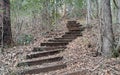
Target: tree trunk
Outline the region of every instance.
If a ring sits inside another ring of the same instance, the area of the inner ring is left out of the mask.
[[[63,8],[62,19],[65,19],[66,17],[66,3],[64,3]]]
[[[120,0],[116,1],[118,2],[117,6],[118,4],[118,17],[117,15],[118,19],[118,23],[120,24]]]
[[[103,5],[103,19],[102,32],[102,55],[107,57],[112,56],[113,45],[114,39],[113,41],[113,36],[112,23],[112,17],[111,13],[110,0],[102,0],[102,5],[103,3],[102,7]]]
[[[11,46],[13,42],[12,37],[11,27],[10,14],[10,1],[8,0],[0,0],[0,5],[1,3],[0,8],[1,10],[2,8],[2,10],[0,14],[0,24],[1,28],[0,28],[2,32],[2,34],[0,34],[0,37],[3,39],[0,39],[0,42],[3,42],[3,46]]]
[[[100,0],[96,0],[96,8],[97,12],[96,10],[97,18],[99,18],[99,10],[100,12],[99,7],[100,9],[99,4]]]
[[[3,15],[4,7],[3,0],[0,0],[0,48],[4,47],[3,46]],[[2,50],[1,48],[0,53]]]
[[[50,0],[44,0],[43,4],[42,17],[42,24],[44,25],[45,29],[45,30],[49,31],[51,27],[51,24],[50,13],[48,9],[48,6],[50,2]]]
[[[90,24],[91,18],[91,2],[90,4],[91,0],[87,0],[87,24]]]

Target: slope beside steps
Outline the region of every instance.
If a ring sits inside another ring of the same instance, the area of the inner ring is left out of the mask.
[[[65,56],[61,56],[60,53],[62,53],[65,49],[68,44],[75,39],[80,36],[82,36],[81,32],[83,29],[82,30],[82,25],[81,25],[75,21],[68,21],[67,25],[68,31],[69,32],[65,32],[65,34],[61,37],[48,40],[48,42],[41,43],[41,47],[38,47],[34,48],[32,53],[26,55],[26,60],[22,61],[17,64],[18,67],[25,67],[23,66],[27,67],[26,66],[28,67],[24,69],[20,72],[21,75],[25,75],[38,74],[46,72],[54,71],[66,68],[67,66],[64,60],[63,61],[64,57]],[[79,72],[75,73],[66,74],[69,75],[78,75]]]

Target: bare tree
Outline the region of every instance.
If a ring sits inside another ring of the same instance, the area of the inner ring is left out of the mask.
[[[2,44],[4,45],[2,46],[8,46],[12,45],[13,42],[12,37],[11,27],[10,14],[10,0],[0,0],[0,11],[1,9],[0,14],[0,32],[1,30],[0,35],[0,42],[3,42]]]
[[[87,0],[87,15],[86,20],[87,18],[87,24],[90,24],[91,18],[91,0]]]
[[[110,5],[110,0],[101,0],[103,5],[102,4],[103,8],[103,16],[102,21],[103,19],[102,32],[102,55],[104,56],[108,56],[106,57],[112,56],[113,44],[114,40],[113,35],[112,22],[111,8]]]
[[[117,17],[119,25],[120,23],[120,0],[117,1],[118,5],[117,3],[118,8],[118,12],[116,13],[118,13]]]
[[[51,0],[44,0],[43,3],[43,8],[41,14],[42,12],[42,24],[45,25],[45,30],[48,30],[48,32],[51,27],[50,25],[51,25],[50,13],[48,9],[50,1]]]

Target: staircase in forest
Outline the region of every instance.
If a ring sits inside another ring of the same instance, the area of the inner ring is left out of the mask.
[[[65,56],[61,56],[60,53],[62,53],[65,49],[68,44],[79,36],[82,36],[81,31],[83,30],[82,25],[81,25],[75,21],[69,21],[68,20],[67,27],[69,31],[67,33],[66,31],[64,35],[61,36],[63,37],[51,39],[44,43],[41,43],[41,47],[35,48],[33,49],[33,53],[26,55],[26,60],[24,61],[19,62],[17,66],[19,67],[23,66],[21,67],[27,66],[27,69],[24,69],[21,73],[22,75],[29,74],[29,75],[33,74],[37,74],[47,72],[58,70],[66,68],[67,66],[63,59],[64,57]],[[74,74],[69,74],[72,75]]]

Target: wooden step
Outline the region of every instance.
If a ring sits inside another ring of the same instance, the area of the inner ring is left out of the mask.
[[[76,22],[76,25],[82,25],[80,23]]]
[[[90,73],[90,71],[88,70],[80,70],[82,71],[77,71],[69,73],[63,74],[66,75],[89,75]]]
[[[21,75],[30,74],[30,75],[33,74],[38,74],[48,72],[62,69],[67,67],[66,63],[61,62],[63,63],[59,62],[55,63],[57,62],[53,63],[52,63],[49,65],[42,66],[32,67],[33,68],[22,70],[24,71],[20,73]]]
[[[62,36],[62,38],[72,39],[76,39],[78,37],[76,36],[70,36],[72,37],[68,36]]]
[[[75,37],[69,38],[63,37],[65,38],[60,37],[62,38],[53,38],[56,40],[62,40],[66,39],[73,40],[75,39]]]
[[[81,32],[81,30],[71,30],[68,32]]]
[[[72,27],[68,27],[69,32],[71,30],[81,30],[83,28],[80,26],[76,26]]]
[[[82,36],[82,34],[67,34],[65,35],[61,36],[63,37],[75,37]]]
[[[69,27],[68,30],[71,31],[76,31],[74,30],[79,31],[81,32],[84,31],[85,27]]]
[[[81,27],[76,27],[78,26],[74,27],[70,27],[68,28],[69,32],[71,30],[81,30]]]
[[[46,51],[50,50],[48,51],[53,50],[58,49],[56,50],[61,49],[59,50],[64,49],[67,47],[63,46],[59,46],[61,47],[55,46],[57,47],[53,46],[55,47],[35,47],[33,50],[33,52],[40,51]]]
[[[79,23],[77,23],[75,24],[67,25],[67,27],[71,27],[78,26],[84,26]]]
[[[76,27],[80,28],[83,26],[81,25],[71,25],[66,27],[69,28],[67,29]]]
[[[80,32],[69,32],[65,33],[65,35],[82,35],[82,33]]]
[[[71,34],[67,33],[69,34],[65,34],[62,36],[81,36],[82,34],[81,33],[77,34]]]
[[[64,58],[61,56],[50,56],[52,57],[40,58],[36,58],[23,61],[17,64],[19,65],[17,65],[18,67],[23,66],[29,66],[38,65],[42,65],[44,63],[50,63],[62,60]]]
[[[50,50],[46,51],[36,52],[29,54],[26,56],[26,59],[29,59],[41,57],[51,55],[57,54],[61,52],[62,50],[63,52],[63,49],[59,49],[57,50]]]
[[[82,28],[83,26],[79,24],[74,24],[76,25],[71,25],[67,26],[68,29],[71,28],[75,27]]]
[[[60,39],[68,39],[73,40],[77,38],[73,36],[74,37],[65,37],[53,38],[57,40]]]
[[[75,19],[74,21],[67,21],[67,26],[71,25],[76,24],[76,23]]]
[[[73,31],[73,30],[69,32],[65,32],[65,34],[81,34],[81,31],[77,30],[78,31]]]
[[[62,36],[62,38],[73,38],[74,39],[78,37],[79,36]]]
[[[51,43],[53,42],[49,42],[47,43],[41,43],[41,46],[64,46],[68,44],[68,42],[57,42]]]
[[[58,40],[55,39],[53,40],[47,40],[50,42],[71,42],[73,40],[69,39],[56,39]]]

